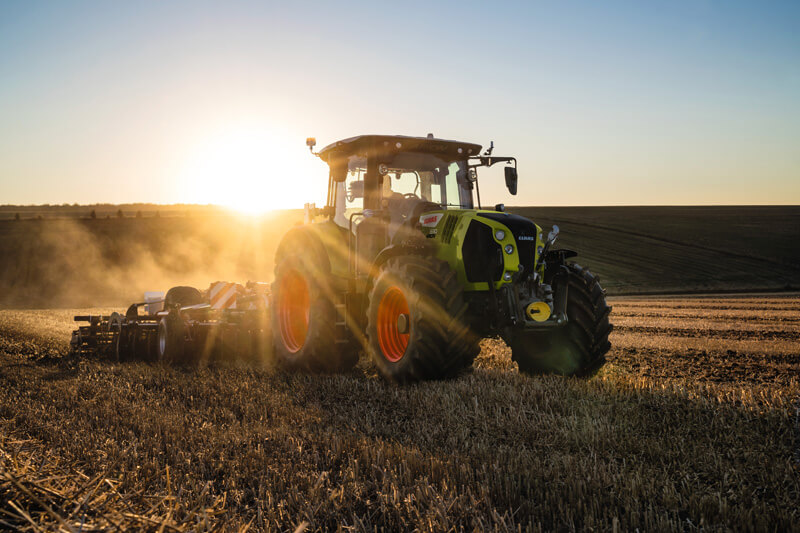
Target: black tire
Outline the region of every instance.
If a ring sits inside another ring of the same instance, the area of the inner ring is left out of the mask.
[[[175,307],[183,307],[205,303],[205,300],[199,290],[193,287],[187,286],[178,286],[170,288],[165,296],[164,303],[165,310]]]
[[[359,361],[357,345],[349,329],[339,328],[340,335],[347,338],[337,338],[337,312],[334,304],[335,296],[330,274],[320,270],[314,262],[299,255],[291,255],[280,259],[275,270],[275,280],[272,285],[273,294],[272,325],[274,351],[277,361],[288,370],[325,373],[347,371]]]
[[[110,355],[115,362],[121,362],[129,357],[128,352],[130,345],[125,328],[122,325],[123,318],[119,313],[115,312],[109,317],[108,324],[108,331],[112,336]]]
[[[73,335],[71,342],[71,353],[75,355],[80,355],[83,350],[83,345],[84,339],[79,329]]]
[[[158,362],[165,364],[179,364],[184,362],[185,346],[185,327],[179,315],[175,312],[171,312],[159,321],[156,339],[156,353]]]
[[[381,375],[394,382],[403,383],[454,377],[469,368],[479,352],[479,338],[471,331],[467,317],[468,308],[463,296],[463,289],[454,272],[447,263],[436,258],[418,255],[408,255],[389,260],[382,268],[376,279],[369,296],[367,335],[368,350]]]
[[[567,277],[568,289],[567,305],[566,309],[568,321],[564,326],[541,333],[514,333],[508,341],[512,351],[512,359],[518,364],[520,372],[531,374],[553,373],[572,376],[591,377],[606,363],[605,354],[610,350],[609,334],[612,329],[609,319],[611,308],[606,304],[605,293],[595,276],[589,270],[573,263],[567,265],[570,273]],[[558,288],[554,286],[554,292],[558,295]]]

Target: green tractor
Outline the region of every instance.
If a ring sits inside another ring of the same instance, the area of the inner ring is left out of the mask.
[[[330,166],[326,207],[306,206],[306,224],[289,231],[278,246],[273,290],[272,325],[277,359],[289,368],[315,372],[334,372],[350,369],[365,350],[385,378],[401,383],[452,377],[471,367],[483,337],[501,337],[509,346],[521,372],[590,376],[602,366],[610,346],[608,336],[611,329],[604,291],[590,271],[568,260],[577,253],[552,247],[559,231],[556,225],[548,235],[527,218],[504,212],[502,204],[492,210],[480,209],[477,169],[503,163],[509,193],[517,194],[516,159],[492,156],[493,145],[482,154],[480,145],[435,138],[430,134],[426,137],[367,135],[337,141],[315,154]],[[306,141],[313,154],[313,138]]]

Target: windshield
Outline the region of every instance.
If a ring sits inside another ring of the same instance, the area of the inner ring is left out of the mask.
[[[433,154],[406,152],[400,152],[389,160],[383,161],[379,168],[383,176],[383,197],[403,196],[414,197],[446,207],[455,207],[469,209],[473,207],[472,192],[472,184],[468,178],[468,166],[466,161],[445,161]]]
[[[413,204],[414,200],[435,203],[444,208],[472,209],[474,204],[472,194],[473,183],[469,180],[469,170],[467,160],[447,160],[430,153],[410,152],[402,152],[389,156],[384,156],[379,159],[379,169],[382,199],[387,200],[390,210],[398,205]],[[367,158],[361,155],[352,155],[347,160],[347,173],[345,181],[335,184],[335,199],[336,211],[334,219],[339,225],[347,226],[350,214],[363,210],[365,186],[364,182],[367,169]]]
[[[404,196],[439,204],[443,207],[473,208],[472,185],[468,178],[468,165],[466,160],[448,162],[434,155],[425,153],[402,152],[388,159],[382,158],[379,168],[381,176],[382,197],[388,199],[393,197]],[[356,207],[363,195],[367,161],[365,157],[351,156],[348,162],[348,175],[341,192],[346,199],[347,208]]]

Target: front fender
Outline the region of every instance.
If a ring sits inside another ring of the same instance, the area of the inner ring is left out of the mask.
[[[388,246],[381,251],[371,265],[370,273],[370,277],[374,277],[379,272],[381,267],[388,261],[393,258],[405,255],[428,255],[432,256],[436,255],[436,248],[434,244],[429,242],[423,238],[419,238]]]

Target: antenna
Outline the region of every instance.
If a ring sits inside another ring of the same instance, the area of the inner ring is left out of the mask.
[[[493,141],[490,141],[490,145],[486,150],[484,153],[484,156],[491,156],[492,153],[494,148],[494,144]]]

